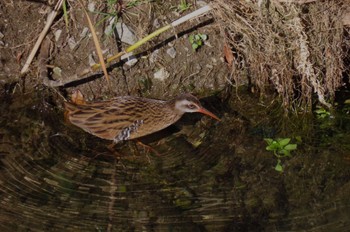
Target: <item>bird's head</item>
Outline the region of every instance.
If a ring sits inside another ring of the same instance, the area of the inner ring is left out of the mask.
[[[196,97],[192,95],[187,93],[188,94],[183,94],[178,96],[174,99],[175,101],[174,106],[177,111],[183,114],[183,113],[190,112],[188,113],[198,112],[209,116],[219,121],[221,120],[215,115],[209,111],[204,108]]]

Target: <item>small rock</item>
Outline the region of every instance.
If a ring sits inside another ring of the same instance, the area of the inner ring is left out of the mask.
[[[149,58],[151,64],[152,63],[153,63],[157,60],[159,52],[159,49],[155,49],[157,50],[154,50],[151,54]]]
[[[209,41],[205,41],[205,45],[212,48],[214,46],[212,45],[211,44]]]
[[[170,47],[172,48],[167,49],[166,53],[172,58],[175,58],[176,56],[176,51],[174,47]]]
[[[74,50],[77,45],[76,41],[75,41],[74,37],[70,37],[68,40],[68,45],[71,50]]]
[[[4,36],[4,35],[1,31],[0,33],[0,38],[1,40]]]
[[[90,12],[94,12],[95,10],[95,3],[96,2],[92,1],[88,3],[88,9]]]
[[[104,32],[106,35],[111,35],[113,31],[114,23],[114,22],[116,18],[117,17],[110,17],[112,18],[108,19],[108,24],[105,29]]]
[[[62,77],[62,69],[59,67],[54,67],[53,70],[54,75],[59,76],[57,77]]]
[[[126,43],[130,45],[132,45],[136,43],[137,42],[137,38],[132,30],[123,23],[118,22],[116,25],[116,29],[119,36],[122,42]]]
[[[159,19],[157,18],[156,18],[153,23],[153,27],[158,28],[160,27]]]
[[[87,37],[86,36],[89,30],[88,27],[84,27],[83,30],[80,35],[80,39],[81,38]]]
[[[125,62],[125,64],[129,66],[130,67],[134,66],[138,61],[138,59],[134,56],[132,52],[126,54],[122,56],[121,55],[121,60]]]
[[[169,77],[171,75],[164,69],[166,68],[162,68],[160,69],[156,72],[154,74],[154,78],[158,80],[163,81]]]
[[[94,59],[92,54],[89,54],[88,59],[89,65],[90,67],[94,65],[95,63],[96,65],[96,61]]]
[[[63,30],[59,29],[54,32],[55,41],[57,42],[59,39],[61,35],[62,31]]]

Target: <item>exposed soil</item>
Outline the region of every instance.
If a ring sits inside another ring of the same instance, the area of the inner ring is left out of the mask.
[[[167,98],[182,92],[191,92],[203,96],[222,89],[225,84],[225,77],[228,73],[228,69],[223,60],[222,46],[223,40],[212,17],[208,15],[192,21],[159,36],[137,50],[135,54],[139,61],[132,67],[120,62],[112,66],[110,87],[105,79],[98,71],[95,76],[91,74],[85,79],[69,84],[64,90],[70,92],[72,88],[79,88],[88,100],[92,100],[122,95],[136,95],[149,96],[157,98]],[[1,40],[3,44],[1,48],[1,80],[2,84],[18,81],[20,86],[24,88],[29,82],[33,85],[40,85],[41,81],[37,76],[37,60],[30,67],[30,73],[20,79],[19,72],[44,25],[49,9],[53,6],[48,6],[46,2],[34,1],[6,1],[1,3],[0,20],[5,23],[0,26],[0,31],[4,36]],[[89,56],[98,62],[93,42],[90,34],[82,35],[83,31],[88,29],[86,18],[78,3],[71,2],[69,9],[69,24],[67,29],[62,14],[51,28],[48,35],[51,40],[51,49],[49,65],[61,69],[61,77],[53,74],[53,78],[57,80],[65,80],[89,67]],[[177,13],[175,9],[179,5],[178,1],[167,1],[159,3],[146,1],[141,1],[137,6],[123,9],[119,21],[123,22],[134,32],[139,40],[159,28],[177,19],[187,12]],[[109,24],[108,19],[103,21],[104,15],[97,13],[90,13],[90,17],[96,23],[96,28],[105,57],[113,55],[130,45],[117,41],[112,33],[108,35],[103,32]],[[204,45],[195,52],[191,47],[188,36],[197,33],[207,34],[208,38]],[[94,12],[118,11],[116,9],[111,10],[106,3],[99,1],[89,1],[95,8]],[[164,68],[166,76],[163,80],[155,79],[154,73]],[[165,52],[170,48],[174,48],[176,52],[174,59]],[[76,41],[76,46],[72,49],[69,45],[69,40]],[[62,31],[59,38],[55,39],[53,35],[58,30]]]

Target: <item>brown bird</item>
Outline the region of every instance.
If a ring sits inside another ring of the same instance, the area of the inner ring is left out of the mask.
[[[201,106],[199,100],[191,94],[182,94],[171,100],[167,101],[128,96],[122,96],[106,101],[95,102],[80,104],[76,104],[65,102],[66,115],[71,123],[96,136],[103,139],[112,140],[116,143],[120,141],[138,138],[158,131],[167,127],[179,120],[184,113],[189,112],[200,112],[220,121],[218,117]]]

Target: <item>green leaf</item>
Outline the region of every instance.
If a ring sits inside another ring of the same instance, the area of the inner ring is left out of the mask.
[[[197,40],[197,41],[201,39],[201,38],[197,33],[195,36],[195,40]]]
[[[194,43],[192,45],[193,50],[196,50],[198,48],[198,44]]]
[[[295,138],[297,141],[297,142],[301,143],[302,141],[302,137],[300,136],[295,136]]]
[[[279,144],[274,141],[273,142],[273,143],[267,146],[266,149],[266,150],[271,151],[278,150],[280,148]]]
[[[290,138],[287,138],[283,139],[279,139],[277,140],[280,145],[282,146],[280,147],[283,147],[289,143],[291,139]]]
[[[194,36],[192,35],[190,35],[189,38],[190,43],[193,44],[194,42]]]
[[[296,150],[297,148],[297,144],[289,144],[285,146],[284,149],[290,151],[292,150]]]
[[[283,172],[283,165],[282,167],[281,162],[279,159],[275,167],[275,170],[279,172]]]
[[[290,151],[288,150],[283,149],[281,150],[277,153],[282,154],[284,155],[282,156],[291,156],[290,153]]]
[[[327,112],[323,109],[320,109],[313,111],[317,114],[322,114]]]
[[[278,164],[275,166],[275,170],[279,172],[283,172],[283,168],[282,165]]]
[[[272,144],[273,140],[274,139],[268,138],[264,138],[264,139],[267,143],[268,145]]]
[[[202,41],[200,40],[197,41],[198,46],[202,46]]]
[[[203,41],[207,40],[208,36],[206,34],[202,34],[200,35]]]

